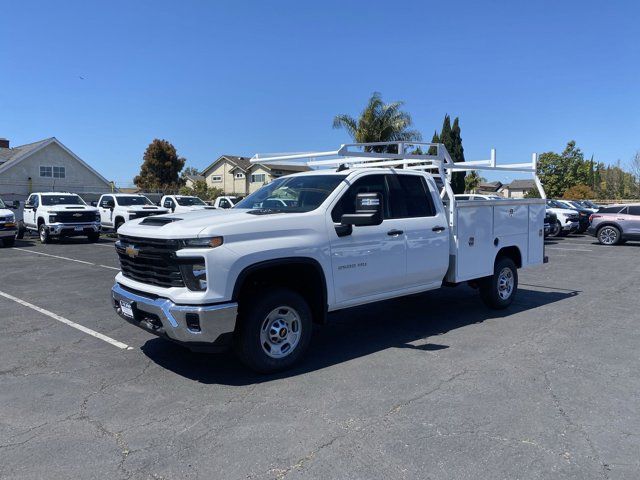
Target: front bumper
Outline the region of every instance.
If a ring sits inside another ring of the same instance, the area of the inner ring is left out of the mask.
[[[238,303],[229,303],[210,305],[179,305],[166,298],[146,296],[142,293],[135,293],[117,283],[112,288],[112,304],[117,313],[126,321],[153,334],[178,342],[193,350],[215,350],[219,348],[228,346],[235,328]],[[121,300],[131,305],[133,314],[133,318],[124,314],[121,307]]]
[[[99,233],[101,226],[100,222],[91,222],[89,223],[79,223],[75,224],[63,223],[53,223],[48,225],[49,233],[55,236],[82,236],[95,233]]]
[[[0,238],[13,237],[15,236],[17,231],[17,227],[15,223],[7,223],[3,224],[0,224]]]
[[[579,222],[575,221],[576,222],[571,222],[565,223],[562,227],[563,230],[566,231],[572,231],[570,232],[576,231],[578,230],[580,225]]]

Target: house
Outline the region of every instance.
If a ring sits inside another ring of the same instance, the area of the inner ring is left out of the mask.
[[[194,188],[195,184],[200,181],[204,181],[205,180],[204,176],[200,175],[192,175],[188,174],[190,175],[185,175],[185,186],[189,188]]]
[[[252,193],[264,185],[279,177],[311,169],[305,165],[265,164],[252,164],[249,158],[231,155],[222,155],[210,165],[201,172],[208,186],[222,189],[225,194],[234,194],[242,196]]]
[[[534,180],[530,179],[518,179],[513,181],[509,184],[503,186],[501,192],[505,198],[524,198],[525,195],[529,190],[537,188]]]
[[[23,200],[32,192],[53,191],[67,191],[75,193],[103,193],[112,191],[112,184],[85,162],[54,137],[15,147],[11,147],[8,139],[0,139],[0,197],[6,201]]]
[[[496,181],[492,182],[482,182],[478,184],[477,188],[475,188],[473,193],[482,194],[497,194],[503,185],[500,181]]]

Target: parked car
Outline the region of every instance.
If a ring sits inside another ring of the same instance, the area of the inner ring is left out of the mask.
[[[588,228],[590,224],[589,217],[594,212],[590,209],[585,208],[581,206],[576,206],[574,202],[566,200],[555,200],[555,202],[568,208],[577,211],[579,216],[578,220],[579,224],[578,233],[584,233]]]
[[[576,208],[579,209],[584,209],[591,212],[592,213],[596,213],[599,208],[600,207],[592,207],[582,201],[567,200],[565,201],[571,205],[571,206]]]
[[[208,205],[198,197],[194,196],[174,195],[164,195],[161,200],[160,205],[174,213],[178,213],[210,209],[216,208]]]
[[[53,238],[85,236],[92,242],[98,242],[100,234],[100,217],[98,209],[88,205],[76,194],[65,192],[46,192],[42,193],[34,193],[30,195],[24,205],[22,222],[18,225],[17,238],[22,238],[27,231],[37,232],[41,243],[46,244]]]
[[[580,226],[579,221],[579,215],[577,211],[572,209],[568,209],[567,207],[552,200],[547,200],[546,202],[548,211],[556,215],[556,223],[554,227],[552,224],[552,229],[551,236],[564,236],[578,230]]]
[[[220,196],[215,199],[213,203],[213,207],[217,209],[226,209],[231,208],[240,201],[240,197],[230,196]]]
[[[258,372],[272,372],[292,366],[306,350],[312,333],[312,323],[324,323],[328,312],[434,289],[468,282],[479,288],[482,300],[492,308],[506,308],[513,300],[518,284],[518,268],[544,263],[543,221],[545,213],[544,200],[505,199],[501,202],[455,202],[445,209],[432,174],[417,170],[370,167],[345,169],[315,170],[278,178],[241,201],[231,211],[184,215],[175,214],[132,221],[120,227],[116,246],[122,268],[112,289],[113,308],[126,322],[194,349],[217,349],[233,343],[242,362]],[[289,201],[272,208],[255,208],[268,200],[286,197]],[[459,241],[451,241],[454,230]]]
[[[601,206],[594,203],[594,202],[587,200],[580,200],[579,203],[580,203],[584,206],[592,209],[596,212]]]
[[[548,236],[552,234],[558,235],[557,234],[560,229],[560,226],[558,225],[557,216],[552,212],[546,209],[545,213],[544,224],[544,237]]]
[[[125,223],[131,220],[157,215],[169,213],[169,209],[154,205],[146,196],[139,194],[106,194],[101,196],[98,202],[98,206],[100,213],[100,218],[103,230],[111,230],[116,231]]]
[[[15,238],[17,231],[17,229],[14,212],[8,208],[0,197],[0,241],[3,247],[12,247],[15,243]]]
[[[622,204],[604,207],[600,208],[598,212],[591,215],[591,224],[586,233],[596,237],[601,244],[606,245],[612,245],[621,244],[629,240],[640,240],[640,203],[636,204]]]

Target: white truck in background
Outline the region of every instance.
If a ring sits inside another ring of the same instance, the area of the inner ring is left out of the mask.
[[[17,230],[16,220],[14,212],[7,207],[0,197],[0,244],[4,247],[14,247]]]
[[[153,204],[146,196],[139,194],[116,194],[105,194],[100,197],[97,203],[100,214],[100,219],[103,230],[110,230],[117,231],[125,223],[131,220],[157,215],[169,213],[169,209],[164,208]]]
[[[226,209],[231,208],[241,200],[237,197],[233,196],[221,196],[216,198],[213,202],[213,207],[217,209]]]
[[[100,215],[97,208],[87,205],[79,195],[66,192],[44,192],[30,194],[24,205],[22,222],[18,225],[17,238],[23,238],[25,231],[37,232],[41,243],[45,244],[50,242],[52,238],[86,236],[90,242],[98,242],[100,233]]]
[[[190,211],[194,211],[210,209],[214,209],[214,206],[210,206],[198,197],[194,196],[178,195],[166,195],[161,198],[160,205],[165,208],[171,211],[171,213],[181,213]]]
[[[455,164],[442,144],[410,143],[425,151],[435,146],[437,155],[414,155],[406,143],[346,144],[336,151],[267,157],[254,156],[252,162],[264,163],[309,158],[309,166],[327,167],[279,178],[239,202],[231,211],[195,212],[132,221],[120,228],[116,249],[122,266],[112,289],[112,306],[123,319],[154,334],[182,344],[194,350],[224,348],[232,343],[242,361],[257,372],[272,372],[287,368],[296,363],[309,345],[313,323],[325,323],[329,312],[466,282],[479,290],[483,302],[494,309],[509,307],[518,289],[518,269],[545,263],[543,225],[545,214],[544,191],[536,175],[536,157],[528,164],[497,166],[493,154],[491,160]],[[543,199],[516,199],[456,201],[449,183],[452,172],[476,169],[532,173]],[[286,201],[266,208],[264,201],[275,197]],[[374,153],[372,148],[382,148],[400,153]]]

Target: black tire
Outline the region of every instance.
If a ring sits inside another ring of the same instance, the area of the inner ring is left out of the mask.
[[[23,239],[26,229],[23,221],[19,221],[15,237],[17,239]]]
[[[5,247],[13,247],[15,244],[15,237],[6,237],[2,240],[4,248]]]
[[[553,225],[552,224],[552,229],[549,235],[549,236],[554,237],[558,237],[563,236],[563,233],[562,226],[559,220]]]
[[[299,360],[308,347],[312,333],[312,314],[307,302],[302,296],[291,290],[283,288],[274,288],[260,293],[254,293],[248,305],[242,305],[238,320],[238,327],[235,334],[235,347],[237,355],[246,366],[259,373],[272,373],[290,368]],[[283,349],[282,357],[275,358],[266,352],[272,347]],[[296,342],[286,350],[290,337],[294,335],[296,327],[298,333]],[[270,340],[275,337],[280,343],[280,347]],[[285,322],[284,333],[280,321]],[[295,312],[295,317],[290,317],[291,311]],[[274,332],[273,336],[268,334]],[[268,337],[263,341],[264,336]]]
[[[512,302],[517,292],[518,284],[518,277],[517,268],[513,260],[507,257],[501,257],[496,260],[494,268],[494,275],[484,278],[480,283],[480,295],[483,302],[489,307],[495,309],[506,309]],[[508,286],[510,284],[510,291]]]
[[[100,234],[99,232],[97,233],[90,233],[87,237],[89,242],[94,243],[98,242],[100,238]]]
[[[600,244],[608,246],[615,245],[619,244],[621,239],[621,234],[620,230],[616,227],[611,225],[605,225],[597,230],[597,237]]]
[[[48,229],[44,223],[41,223],[38,228],[38,232],[40,241],[43,244],[47,244],[51,242],[51,237]]]
[[[124,220],[120,219],[117,219],[114,226],[114,232],[117,233],[118,229],[125,223]]]

